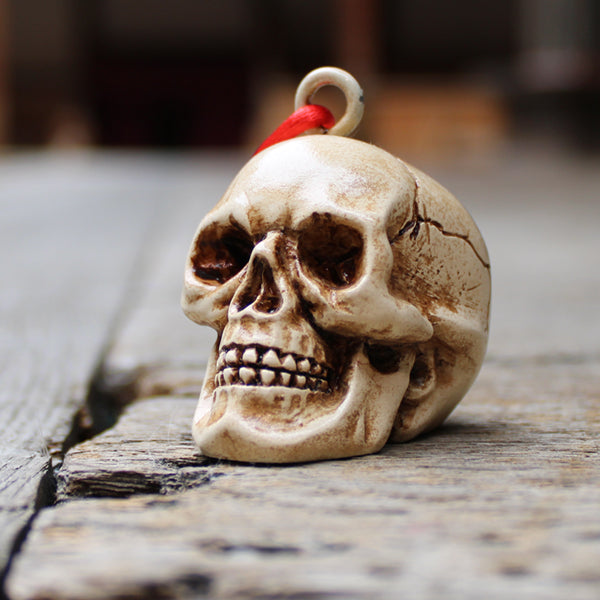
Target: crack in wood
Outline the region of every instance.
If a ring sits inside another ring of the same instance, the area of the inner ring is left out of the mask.
[[[47,467],[44,473],[39,480],[33,509],[29,515],[24,525],[18,532],[12,543],[8,558],[4,566],[0,571],[0,600],[10,600],[6,594],[6,580],[11,569],[13,562],[19,554],[33,526],[34,522],[41,510],[54,504],[56,496],[56,481],[50,460],[48,460]],[[15,507],[14,512],[21,512],[26,507]]]
[[[143,473],[132,469],[107,472],[99,471],[90,476],[74,477],[70,474],[59,473],[59,496],[62,501],[76,497],[97,498],[127,498],[135,495],[146,494],[158,494],[162,495],[176,493],[185,489],[191,489],[207,485],[225,473],[218,472],[214,473],[204,468],[199,468],[197,463],[194,467],[177,467],[174,460],[170,469],[166,470],[157,469],[155,473]]]

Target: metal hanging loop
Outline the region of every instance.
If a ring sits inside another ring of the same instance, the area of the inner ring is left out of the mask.
[[[346,100],[346,111],[340,119],[327,133],[340,136],[350,136],[360,123],[364,110],[364,98],[362,89],[354,77],[344,70],[334,67],[322,67],[312,71],[305,76],[298,86],[295,97],[295,111],[311,103],[311,99],[318,89],[328,85],[338,87],[343,93]]]

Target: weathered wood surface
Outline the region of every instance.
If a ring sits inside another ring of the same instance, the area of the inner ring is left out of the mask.
[[[378,456],[295,466],[254,467],[196,458],[188,430],[195,400],[178,397],[145,399],[130,406],[116,427],[70,451],[59,477],[59,506],[42,512],[12,573],[8,588],[12,598],[184,598],[205,596],[219,598],[398,598],[408,591],[411,598],[596,598],[600,587],[600,467],[597,433],[600,421],[597,398],[598,365],[560,366],[494,366],[486,367],[474,391],[441,431],[410,444],[389,446]]]
[[[159,159],[94,155],[42,154],[3,157],[0,167],[0,275],[3,282],[0,305],[0,575],[20,532],[39,506],[52,501],[52,470],[73,427],[76,413],[83,406],[94,370],[126,299],[133,291],[144,243],[149,243],[154,224],[174,194],[201,176],[193,163],[175,163]]]
[[[0,573],[20,530],[34,512],[36,503],[45,503],[51,496],[51,486],[44,492],[43,480],[51,473],[51,457],[58,454],[72,427],[75,413],[83,403],[94,366],[123,296],[144,232],[152,215],[154,204],[138,185],[135,196],[124,207],[119,195],[131,176],[118,174],[115,164],[72,160],[67,156],[39,156],[4,158],[0,166],[0,275],[3,283],[0,298],[0,362],[2,366],[0,392]]]
[[[186,322],[178,310],[182,260],[198,220],[225,187],[226,166],[204,170],[212,174],[181,187],[144,255],[143,276],[128,300],[129,311],[120,322],[103,365],[107,390],[128,381],[139,400],[128,407],[115,427],[71,449],[57,475],[58,505],[41,510],[10,570],[6,587],[9,598],[398,598],[545,598],[597,599],[600,593],[600,335],[600,273],[596,266],[600,243],[596,231],[600,215],[600,166],[545,157],[444,174],[433,171],[472,211],[488,243],[493,267],[493,324],[488,359],[474,388],[441,430],[409,444],[387,447],[377,456],[293,466],[244,466],[197,457],[188,431],[211,333]]]

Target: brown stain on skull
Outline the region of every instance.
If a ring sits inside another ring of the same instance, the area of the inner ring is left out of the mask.
[[[392,246],[394,261],[390,284],[391,289],[400,294],[404,299],[418,307],[426,314],[431,314],[436,306],[442,306],[451,311],[456,311],[459,306],[479,311],[481,307],[481,299],[478,291],[482,284],[482,279],[489,278],[489,268],[483,265],[469,247],[462,246],[461,238],[455,237],[450,240],[443,239],[436,227],[428,235],[406,235],[398,236]],[[470,268],[466,267],[471,262]]]

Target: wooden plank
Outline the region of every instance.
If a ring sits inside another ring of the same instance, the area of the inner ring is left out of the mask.
[[[191,421],[196,401],[196,397],[159,397],[139,401],[127,408],[116,426],[98,436],[71,449],[66,458],[67,462],[58,474],[58,499],[63,502],[73,496],[105,496],[124,497],[141,493],[167,493],[191,486],[211,476],[211,471],[204,466],[213,462],[196,456],[191,439]]]
[[[0,358],[4,368],[0,399],[0,434],[3,446],[38,451],[57,448],[65,438],[75,411],[87,392],[86,386],[131,278],[141,243],[152,219],[157,200],[150,183],[140,178],[144,175],[129,176],[118,162],[86,160],[82,157],[39,155],[4,160],[0,168],[0,250],[3,257],[0,274],[6,284],[0,299],[0,316],[3,325],[0,340]]]
[[[49,504],[54,498],[54,485],[49,455],[44,456],[38,453],[0,450],[0,563],[2,567],[8,563],[14,547],[18,542],[21,531],[25,528],[35,509],[41,506]]]
[[[600,424],[600,406],[597,401],[600,363],[593,362],[577,365],[488,365],[468,398],[439,432],[404,445],[387,446],[378,456],[291,466],[252,466],[197,458],[188,430],[194,402],[190,397],[151,398],[130,405],[115,428],[69,451],[60,475],[60,505],[42,512],[10,574],[7,590],[13,600],[48,597],[61,599],[170,597],[253,598],[395,598],[409,590],[414,597],[479,598],[483,589],[487,598],[595,599],[600,585],[600,458],[597,435]]]
[[[0,455],[4,463],[0,474],[0,509],[4,524],[0,529],[0,573],[3,570],[21,525],[27,522],[42,499],[39,488],[50,468],[50,458],[59,459],[62,447],[72,428],[75,414],[85,402],[89,382],[132,278],[140,249],[155,215],[157,205],[175,180],[168,177],[162,182],[160,165],[156,160],[125,160],[98,155],[54,154],[6,156],[0,165],[0,273],[3,285],[0,301],[0,362],[2,369],[0,384]],[[161,172],[169,175],[169,164]]]

